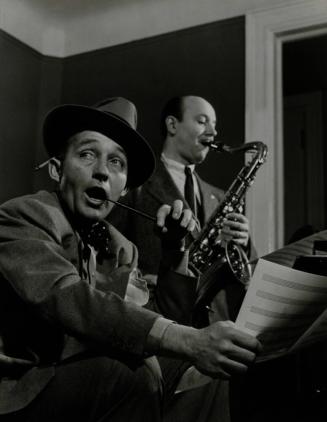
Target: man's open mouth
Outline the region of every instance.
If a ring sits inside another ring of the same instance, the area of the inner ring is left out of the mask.
[[[97,187],[92,187],[85,190],[85,195],[86,193],[87,198],[93,202],[98,203],[103,203],[107,198],[106,192],[103,188]]]
[[[213,140],[206,139],[202,139],[204,140],[201,140],[201,144],[204,146],[210,146],[213,142]]]

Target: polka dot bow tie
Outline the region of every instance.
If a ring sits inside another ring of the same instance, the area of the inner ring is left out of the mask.
[[[110,248],[110,243],[111,237],[107,225],[103,222],[97,222],[87,229],[83,228],[79,230],[80,235],[84,243],[85,243],[91,246],[96,250],[102,254],[109,254]]]

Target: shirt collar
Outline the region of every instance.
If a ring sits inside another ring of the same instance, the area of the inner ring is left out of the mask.
[[[167,169],[178,171],[184,174],[184,171],[185,167],[189,167],[191,170],[193,174],[195,167],[195,165],[194,164],[186,166],[183,164],[175,160],[168,158],[162,151],[161,156],[161,160],[165,165]]]

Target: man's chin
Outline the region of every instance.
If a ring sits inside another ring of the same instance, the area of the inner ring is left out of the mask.
[[[106,208],[104,209],[95,209],[93,208],[89,209],[89,208],[86,210],[82,210],[84,211],[79,214],[79,217],[82,219],[90,222],[94,222],[105,219],[108,215],[110,210]]]
[[[203,163],[206,158],[206,155],[208,154],[202,154],[198,156],[195,161],[194,164],[198,165],[202,163]]]

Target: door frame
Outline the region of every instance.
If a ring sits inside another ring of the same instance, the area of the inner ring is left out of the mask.
[[[284,239],[283,168],[283,102],[282,79],[282,47],[284,42],[318,36],[327,33],[327,0],[312,0],[297,2],[290,5],[273,7],[252,11],[246,15],[246,131],[245,136],[246,142],[261,141],[268,145],[268,156],[267,161],[258,172],[255,182],[246,195],[247,213],[250,223],[252,236],[259,255],[263,255],[283,246]]]
[[[303,170],[306,181],[302,187],[302,189],[307,200],[306,210],[307,214],[307,221],[303,221],[303,225],[308,224],[312,225],[314,229],[324,230],[325,215],[324,164],[324,156],[322,152],[324,150],[322,126],[323,122],[322,118],[322,103],[323,99],[321,91],[311,91],[306,93],[292,95],[284,97],[283,102],[284,115],[286,116],[286,109],[293,110],[299,110],[304,116],[304,126],[305,130],[304,135],[307,149],[305,150],[304,157],[305,161]],[[291,199],[296,204],[297,188],[291,194]],[[295,174],[290,176],[293,180],[298,182],[298,176]],[[292,213],[296,212],[293,206]],[[284,224],[285,232],[287,224]],[[289,165],[286,161],[285,166]],[[292,227],[292,221],[289,222]]]

